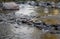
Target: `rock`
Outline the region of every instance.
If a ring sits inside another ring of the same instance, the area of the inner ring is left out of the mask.
[[[43,26],[42,22],[35,22],[34,21],[33,26],[39,29],[42,29],[43,27]]]
[[[53,30],[58,30],[58,25],[50,25],[55,29]]]
[[[39,6],[37,2],[33,1],[28,1],[27,4],[34,6]]]
[[[19,7],[16,3],[12,2],[6,2],[4,3],[3,4],[3,9],[8,10],[18,10],[19,8]]]
[[[15,28],[18,28],[16,25]]]
[[[1,23],[3,20],[0,20]]]
[[[16,22],[19,26],[21,24],[21,20],[17,20],[16,18]]]

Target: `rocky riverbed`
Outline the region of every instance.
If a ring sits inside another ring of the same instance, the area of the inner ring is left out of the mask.
[[[29,15],[31,12],[35,12],[31,10],[31,11],[28,11],[28,13],[26,12],[27,10],[29,10],[29,8],[27,8],[27,7],[23,8],[23,10],[26,9],[26,11],[23,12],[20,12],[22,10],[21,8],[20,11],[17,11],[17,12],[12,12],[12,13],[0,13],[0,31],[2,31],[0,32],[1,35],[0,35],[0,39],[37,39],[37,38],[40,39],[40,36],[39,35],[41,34],[39,32],[41,31],[30,25],[24,24],[20,22],[19,21],[17,22],[17,20],[23,20],[18,18],[26,18],[27,17],[27,18],[29,17],[32,18],[34,16],[30,17],[30,15]],[[25,12],[26,13],[26,15],[24,14],[23,13]],[[25,15],[26,17],[24,17],[24,15]],[[19,25],[18,23],[20,23]],[[26,8],[27,8],[27,9]],[[29,13],[29,14],[28,14]],[[22,15],[21,14],[22,14]],[[34,15],[35,16],[35,15]],[[23,16],[23,17],[22,17]],[[25,20],[25,19],[24,19]],[[37,36],[36,36],[37,35]]]
[[[0,35],[1,33],[0,39],[38,39],[36,38],[40,39],[40,35],[39,37],[40,33],[39,34],[40,30],[30,25],[24,24],[23,24],[24,23],[18,22],[21,23],[20,25],[16,22],[17,20],[15,19],[20,19],[15,17],[17,16],[13,13],[3,14],[5,13],[0,13],[0,32],[1,30]],[[36,35],[37,35],[37,36],[36,37]]]
[[[37,15],[37,12],[34,9],[38,8],[36,6],[31,6],[27,4],[19,4],[20,6],[19,7],[20,7],[20,10],[14,11],[11,12],[11,11],[8,11],[8,10],[7,11],[4,11],[2,13],[0,13],[0,39],[48,39],[48,38],[51,38],[51,39],[57,39],[57,36],[59,37],[58,39],[60,38],[60,36],[57,35],[56,34],[53,34],[53,37],[52,34],[51,34],[48,32],[48,30],[45,31],[44,29],[41,30],[35,27],[33,25],[28,25],[29,24],[23,23],[21,22],[23,19],[24,21],[29,21],[29,20],[32,20],[33,18],[36,18]],[[45,35],[45,33],[49,33],[47,35]],[[48,36],[47,35],[48,35]],[[46,36],[46,37],[45,37]],[[49,37],[50,36],[50,37]],[[51,36],[52,36],[52,37]],[[48,38],[47,37],[48,37]],[[56,38],[55,37],[56,37]]]

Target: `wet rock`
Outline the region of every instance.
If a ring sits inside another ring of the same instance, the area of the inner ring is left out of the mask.
[[[48,26],[44,21],[43,24],[43,25]]]
[[[34,21],[33,26],[39,29],[42,29],[42,25],[43,26],[41,22],[35,22]]]
[[[42,24],[40,23],[34,23],[35,26],[40,26]]]
[[[58,25],[50,25],[55,29],[53,30],[58,30]]]
[[[15,28],[18,28],[16,25]]]
[[[21,23],[21,21],[20,20],[16,20],[16,22],[19,26]]]
[[[60,30],[60,24],[55,24],[57,25],[53,25],[55,31],[56,30]]]
[[[9,9],[14,10],[18,10],[19,8],[19,7],[16,3],[12,2],[7,2],[3,3],[3,9],[7,10],[11,10]]]
[[[39,6],[39,4],[37,2],[33,1],[28,1],[27,4],[34,6]]]
[[[22,21],[22,23],[28,23],[26,21]]]
[[[43,23],[40,21],[36,21],[38,22],[33,22],[34,26],[39,26]]]
[[[0,20],[1,23],[3,20]]]
[[[40,29],[41,31],[42,29],[42,27],[36,26],[36,28]]]
[[[32,24],[34,25],[33,26],[39,29],[50,30],[51,30],[52,27],[49,25],[43,22],[36,22]]]

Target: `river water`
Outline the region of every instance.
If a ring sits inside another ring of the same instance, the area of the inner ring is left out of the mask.
[[[57,35],[53,34],[51,34],[48,32],[43,30],[39,30],[39,29],[31,25],[24,24],[18,21],[18,22],[15,21],[19,20],[23,20],[19,18],[26,18],[30,20],[34,19],[35,20],[37,15],[38,17],[39,15],[39,13],[42,13],[42,9],[44,8],[40,7],[40,8],[36,6],[32,6],[27,4],[19,4],[20,6],[19,5],[20,9],[15,11],[9,10],[0,11],[0,39],[57,39]],[[49,18],[46,16],[48,15],[41,14],[41,19],[46,19],[46,17]],[[46,10],[48,11],[45,11],[46,13],[47,14],[50,16],[51,16],[53,15],[49,15],[47,12],[49,12],[47,8]],[[41,8],[41,12],[40,12],[36,12],[40,10]],[[58,38],[60,38],[59,35]],[[53,17],[55,16],[54,14]],[[57,12],[58,12],[58,11],[57,10]],[[37,17],[37,19],[38,19],[38,18]],[[40,18],[39,19],[40,21]],[[55,22],[54,21],[54,23],[55,23]],[[47,37],[47,35],[48,35],[48,36]],[[50,36],[50,37],[49,38],[49,36]]]

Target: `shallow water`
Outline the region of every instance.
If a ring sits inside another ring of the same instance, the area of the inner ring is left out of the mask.
[[[33,18],[36,18],[36,16],[38,16],[39,13],[36,10],[38,9],[39,10],[38,8],[40,7],[37,7],[37,6],[31,6],[27,4],[20,4],[20,10],[17,10],[17,11],[9,11],[8,9],[7,11],[3,11],[0,13],[0,20],[2,20],[2,21],[0,21],[0,26],[2,28],[1,30],[2,30],[1,33],[2,33],[2,31],[4,31],[4,32],[1,39],[48,39],[51,38],[51,39],[55,39],[56,36],[56,39],[57,39],[57,35],[55,36],[54,34],[53,36],[48,34],[46,35],[45,33],[49,33],[50,32],[44,31],[44,30],[40,30],[37,28],[33,26],[30,25],[27,25],[27,24],[23,24],[22,23],[20,25],[16,22],[16,20],[22,20],[18,18],[29,18],[31,21]],[[42,18],[41,18],[42,19],[44,16],[41,16]],[[8,32],[7,31],[6,29],[8,29]],[[6,26],[5,29],[4,26]],[[6,31],[8,34],[6,34]],[[49,35],[48,37],[46,36]],[[41,13],[43,12],[41,11]],[[11,28],[9,28],[10,26]],[[8,33],[9,31],[10,33]],[[6,35],[4,35],[5,33]],[[7,27],[8,26],[8,28]],[[9,35],[9,34],[11,34]],[[42,9],[42,8],[41,9]],[[44,15],[44,14],[43,14]],[[40,19],[39,19],[40,20]],[[20,23],[20,22],[19,22]],[[3,24],[3,25],[2,25]],[[3,26],[3,27],[2,26]],[[3,29],[4,28],[4,29]],[[9,28],[9,29],[8,28]],[[3,30],[2,30],[3,29]],[[50,36],[50,37],[49,37]],[[51,36],[52,36],[52,37]]]

